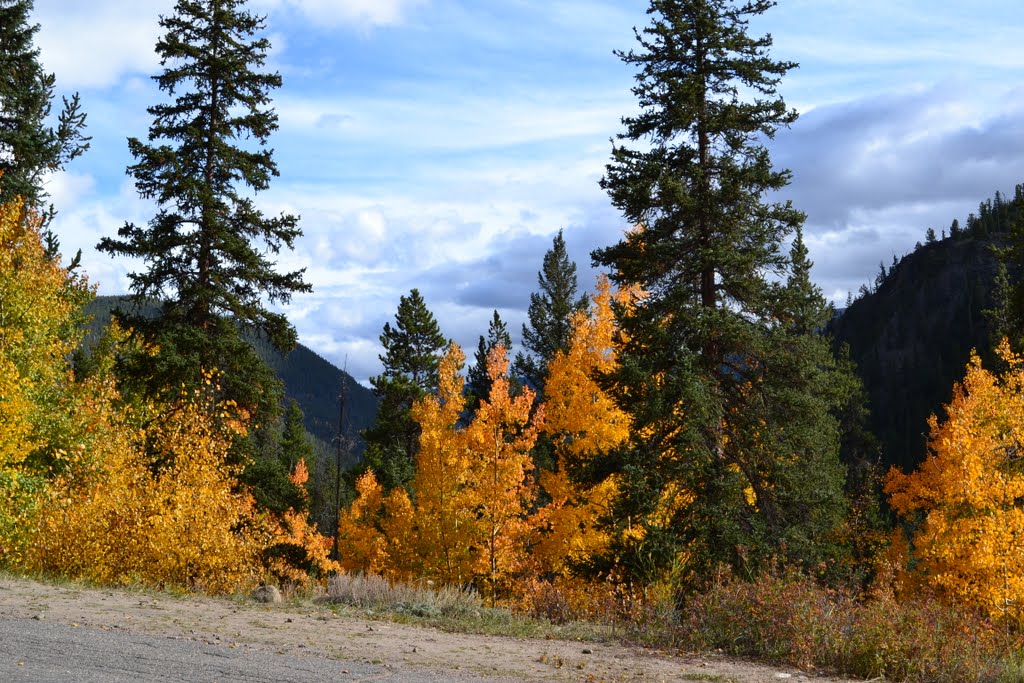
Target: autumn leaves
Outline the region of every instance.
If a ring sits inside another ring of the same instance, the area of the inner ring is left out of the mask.
[[[613,295],[606,280],[602,279],[590,311],[574,314],[569,349],[556,353],[549,366],[544,400],[537,405],[532,389],[512,390],[506,349],[499,345],[488,356],[487,369],[491,388],[474,413],[469,414],[460,370],[465,359],[460,347],[451,343],[440,362],[438,391],[415,401],[411,414],[421,431],[410,492],[399,486],[386,494],[371,471],[357,481],[357,498],[340,522],[341,547],[348,549],[341,563],[348,570],[381,573],[396,579],[428,578],[441,584],[476,585],[493,601],[520,596],[532,577],[566,575],[571,564],[604,547],[607,539],[595,524],[605,510],[615,485],[607,483],[588,488],[572,481],[568,473],[582,460],[623,440],[629,427],[625,417],[595,383],[595,372],[615,362],[611,301],[615,295],[624,300],[629,294]],[[556,468],[535,473],[531,452],[542,432],[555,443]]]
[[[0,207],[0,562],[5,566],[115,584],[138,583],[222,592],[237,591],[269,577],[301,583],[334,567],[326,558],[331,542],[308,524],[304,511],[275,514],[258,509],[252,496],[237,480],[243,464],[232,449],[250,427],[250,416],[230,401],[219,400],[218,373],[206,370],[200,385],[163,402],[123,394],[118,388],[114,368],[118,354],[138,350],[115,325],[92,351],[88,367],[73,368],[69,358],[81,339],[81,307],[92,294],[84,279],[67,271],[45,253],[39,217],[16,200]],[[293,482],[300,487],[308,476],[301,461],[293,473]]]
[[[1005,339],[996,352],[1007,370],[1000,375],[983,368],[977,354],[973,355],[963,383],[956,386],[944,420],[930,419],[929,457],[909,476],[895,469],[888,474],[885,485],[893,509],[903,518],[916,524],[908,539],[899,531],[895,537],[895,555],[905,586],[930,588],[957,602],[979,607],[994,618],[1005,616],[1019,623],[1024,615],[1024,509],[1019,505],[1024,495],[1024,358],[1012,352]]]

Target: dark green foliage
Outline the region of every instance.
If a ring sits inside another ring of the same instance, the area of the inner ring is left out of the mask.
[[[65,165],[88,150],[90,138],[83,136],[86,115],[81,111],[78,93],[64,99],[54,128],[48,122],[54,98],[55,76],[44,71],[39,61],[39,51],[32,42],[40,26],[29,23],[34,0],[0,0],[0,173],[0,203],[5,203],[15,196],[21,195],[28,205],[44,210],[44,221],[48,222],[55,211],[43,207],[47,195],[43,187],[43,175],[63,169]],[[59,246],[56,236],[48,231],[45,236],[48,255],[56,257]],[[71,266],[77,265],[77,255]]]
[[[542,269],[538,274],[538,292],[532,293],[528,310],[529,325],[522,325],[522,344],[526,352],[517,353],[514,364],[514,374],[542,397],[548,364],[556,352],[567,349],[571,331],[571,318],[574,312],[587,310],[588,300],[585,294],[577,295],[578,285],[575,264],[569,259],[561,229],[553,240],[552,248],[544,254]]]
[[[279,418],[273,425],[260,427],[254,435],[255,455],[253,462],[245,469],[242,479],[252,486],[258,505],[264,509],[280,512],[290,509],[298,511],[308,512],[309,504],[308,492],[293,483],[289,477],[300,460],[304,460],[311,472],[315,471],[314,448],[303,426],[304,419],[302,411],[296,401],[288,400],[283,418]],[[307,482],[307,488],[313,488],[314,482]]]
[[[395,319],[395,327],[387,322],[379,339],[386,352],[379,357],[384,366],[384,372],[370,380],[379,403],[375,425],[362,433],[367,446],[365,457],[366,465],[373,470],[379,482],[387,489],[407,485],[412,480],[420,430],[410,414],[413,402],[427,393],[436,390],[438,379],[438,365],[447,343],[433,315],[429,310],[418,290],[413,288],[408,296],[401,296]]]
[[[469,369],[467,376],[466,389],[470,397],[470,409],[474,410],[481,400],[487,399],[490,395],[492,383],[487,370],[487,362],[489,354],[499,345],[503,347],[508,355],[511,348],[511,338],[508,331],[497,310],[494,310],[492,319],[489,324],[487,336],[480,335],[478,347],[474,358],[475,362]]]
[[[969,214],[966,223],[965,237],[985,237],[991,235],[1008,233],[1018,221],[1024,208],[1024,184],[1017,184],[1014,191],[1014,199],[1007,201],[998,190],[993,198],[980,202],[977,214]]]
[[[1021,324],[1019,317],[1019,311],[1015,305],[1015,289],[1010,282],[1008,263],[1012,255],[1005,249],[994,248],[994,253],[998,259],[996,274],[992,286],[992,302],[991,307],[981,312],[987,319],[990,330],[990,345],[993,349],[997,347],[1003,338],[1009,338],[1013,335],[1013,341],[1018,345],[1014,348],[1019,348]]]
[[[958,219],[953,219],[949,231],[951,239],[960,239],[963,235]]]
[[[310,470],[314,470],[314,449],[304,427],[304,414],[295,399],[289,399],[285,410],[283,425],[280,441],[280,458],[289,471],[293,470],[300,461],[305,461]]]
[[[721,0],[651,0],[651,26],[636,34],[642,50],[618,55],[638,70],[635,93],[642,112],[624,120],[623,140],[643,143],[634,148],[618,143],[601,184],[628,221],[638,227],[617,244],[594,252],[595,263],[613,268],[612,279],[619,285],[638,284],[648,295],[632,309],[616,311],[626,341],[620,355],[621,366],[605,383],[634,424],[632,439],[607,459],[605,469],[619,472],[622,494],[615,516],[619,526],[612,553],[629,576],[646,581],[673,568],[677,586],[690,588],[707,580],[715,564],[725,562],[744,572],[754,570],[772,555],[807,563],[825,559],[831,552],[829,537],[844,509],[837,420],[831,414],[842,398],[833,378],[836,366],[825,342],[811,331],[825,323],[825,307],[819,292],[809,284],[805,250],[786,255],[782,244],[800,225],[804,216],[788,203],[765,204],[761,198],[786,186],[790,174],[774,170],[762,141],[797,118],[776,93],[776,84],[794,64],[769,59],[770,39],[747,36],[747,20],[773,6],[766,0],[738,3]],[[626,533],[626,526],[641,520],[647,529],[642,539]]]
[[[310,291],[300,272],[279,274],[269,256],[291,246],[300,234],[295,216],[265,217],[256,209],[250,194],[267,189],[277,170],[265,143],[278,124],[267,93],[281,84],[280,75],[260,73],[270,43],[256,35],[264,30],[264,20],[243,10],[239,0],[224,0],[214,3],[179,0],[172,15],[159,21],[166,32],[156,47],[165,70],[154,79],[172,100],[146,109],[153,118],[146,143],[131,137],[128,146],[136,162],[128,168],[141,197],[157,201],[159,211],[146,227],[126,224],[115,239],[103,238],[98,248],[113,255],[142,259],[146,272],[130,274],[134,305],[118,311],[123,323],[158,352],[127,357],[122,367],[123,387],[142,394],[160,396],[199,384],[202,370],[220,370],[221,398],[234,401],[255,418],[251,436],[235,444],[236,457],[249,462],[243,475],[261,507],[276,511],[303,506],[303,498],[288,477],[289,469],[280,456],[274,425],[283,396],[283,386],[246,338],[265,340],[283,352],[295,347],[295,331],[283,315],[265,309],[264,302],[287,303],[295,291]],[[147,310],[153,300],[159,302],[158,316]]]
[[[929,227],[926,231],[926,244],[934,243],[936,240],[936,234],[933,228]]]
[[[141,197],[157,201],[160,210],[147,226],[125,225],[115,238],[103,238],[98,248],[113,255],[139,258],[147,270],[129,275],[136,304],[160,300],[160,316],[155,318],[128,308],[120,315],[140,338],[159,347],[156,356],[138,355],[127,365],[130,384],[147,393],[159,393],[197,384],[200,370],[216,368],[223,372],[223,395],[254,414],[259,422],[268,422],[280,408],[280,384],[242,335],[260,333],[279,349],[289,351],[296,343],[295,332],[284,315],[267,310],[263,302],[287,303],[294,292],[310,291],[300,272],[279,274],[270,255],[291,247],[300,233],[295,216],[264,217],[249,195],[266,189],[277,170],[266,142],[277,126],[277,116],[269,106],[269,91],[281,85],[280,75],[260,72],[270,46],[267,38],[255,37],[265,29],[264,20],[243,10],[240,0],[209,2],[178,0],[173,14],[159,20],[166,32],[156,45],[165,71],[154,79],[171,100],[147,109],[153,117],[147,143],[131,137],[128,145],[136,162],[128,168]]]
[[[929,244],[903,258],[877,290],[860,298],[828,325],[838,347],[845,344],[866,390],[871,410],[870,429],[881,442],[883,472],[894,464],[908,472],[925,458],[928,415],[942,415],[944,405],[950,401],[953,384],[962,380],[971,349],[978,349],[987,365],[991,362],[992,321],[983,312],[994,308],[993,295],[999,265],[991,245],[1001,243],[1001,236],[982,239],[968,237]]]

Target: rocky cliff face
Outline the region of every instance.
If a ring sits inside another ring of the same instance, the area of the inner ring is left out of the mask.
[[[870,397],[873,429],[882,442],[884,463],[910,469],[926,455],[927,416],[941,413],[943,405],[951,399],[953,383],[961,380],[972,349],[977,349],[985,360],[991,356],[990,328],[983,311],[992,305],[992,291],[998,263],[992,251],[993,237],[933,242],[902,258],[874,292],[858,299],[830,324],[829,330],[838,345],[846,342]]]

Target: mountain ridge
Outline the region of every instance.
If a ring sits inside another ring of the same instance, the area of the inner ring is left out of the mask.
[[[359,462],[364,446],[360,432],[374,423],[377,401],[372,391],[358,383],[353,377],[301,343],[289,353],[282,354],[264,340],[250,335],[246,338],[284,384],[286,398],[295,399],[304,413],[304,424],[308,433],[316,439],[318,451],[331,453],[337,444],[341,392],[345,392],[347,400],[346,410],[347,434],[353,442],[348,461],[342,465],[349,467]],[[114,310],[129,301],[128,296],[98,296],[85,307],[85,313],[90,319],[84,344],[88,347],[97,340],[108,323]]]

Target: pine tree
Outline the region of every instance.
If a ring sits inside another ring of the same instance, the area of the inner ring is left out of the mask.
[[[410,413],[414,401],[437,388],[439,363],[447,344],[433,315],[417,289],[412,289],[409,295],[401,297],[393,326],[387,322],[379,339],[386,352],[379,357],[384,366],[384,373],[369,380],[379,401],[376,423],[363,434],[367,446],[365,461],[385,490],[408,485],[412,478],[420,430]]]
[[[547,366],[556,353],[567,349],[572,327],[571,318],[576,311],[587,311],[588,301],[585,294],[577,295],[578,287],[575,264],[569,259],[561,229],[553,240],[552,248],[545,253],[542,269],[538,274],[539,292],[532,293],[528,313],[530,326],[522,325],[522,342],[525,352],[517,354],[514,365],[515,375],[519,377],[540,396],[543,392],[544,379],[547,375]]]
[[[313,446],[305,429],[303,412],[296,400],[288,399],[284,415],[284,422],[280,440],[280,453],[282,461],[290,472],[294,469],[300,461],[305,461],[308,467],[312,468],[314,453]]]
[[[511,337],[497,310],[494,310],[492,320],[490,321],[486,338],[482,334],[479,338],[478,348],[474,356],[475,364],[469,368],[466,385],[471,397],[470,408],[474,411],[480,400],[490,395],[491,383],[488,371],[488,358],[492,351],[500,345],[507,350],[511,350]]]
[[[279,273],[269,255],[291,247],[301,234],[296,215],[264,216],[256,207],[250,194],[266,190],[278,170],[266,143],[278,126],[276,113],[270,107],[269,91],[282,85],[280,74],[262,72],[270,45],[268,38],[257,36],[265,30],[265,20],[244,10],[242,0],[178,0],[173,14],[159,19],[166,33],[155,45],[165,71],[153,79],[171,100],[146,109],[153,118],[147,141],[129,137],[129,148],[136,162],[127,168],[142,198],[156,201],[159,210],[147,226],[124,225],[116,238],[104,238],[97,247],[113,256],[137,258],[146,263],[145,271],[129,274],[136,308],[119,315],[140,337],[160,350],[156,355],[135,357],[129,370],[134,383],[149,394],[198,384],[201,370],[216,368],[223,372],[225,399],[233,400],[264,424],[279,411],[281,385],[243,337],[243,331],[257,331],[283,352],[295,346],[296,334],[284,315],[266,309],[264,302],[287,303],[295,292],[310,292],[301,272]],[[154,319],[139,312],[154,299],[161,303],[160,316]]]
[[[619,244],[593,252],[595,263],[613,268],[612,279],[621,286],[637,285],[647,296],[618,315],[624,341],[619,367],[606,377],[606,384],[632,421],[631,439],[607,459],[604,470],[618,475],[617,532],[603,571],[644,580],[664,577],[671,567],[686,586],[706,580],[715,564],[725,562],[742,571],[753,570],[770,555],[807,562],[821,558],[826,549],[818,546],[835,524],[836,489],[841,486],[841,469],[830,446],[837,434],[826,421],[821,441],[812,432],[828,415],[828,398],[819,395],[820,382],[787,387],[798,366],[797,350],[810,343],[803,330],[812,322],[793,286],[778,286],[776,278],[803,277],[781,246],[805,218],[788,203],[765,203],[762,198],[787,186],[791,174],[774,169],[762,141],[797,118],[777,94],[778,80],[795,65],[770,59],[771,38],[748,36],[748,21],[774,5],[769,0],[651,0],[651,25],[636,34],[641,50],[617,53],[638,71],[634,93],[641,104],[640,114],[623,119],[626,131],[618,138],[641,145],[616,144],[601,185],[634,228]],[[826,485],[826,490],[800,493],[800,478],[810,485]]]
[[[962,235],[962,231],[958,219],[953,219],[949,229],[950,235],[954,240],[961,239]]]
[[[34,4],[33,0],[0,0],[0,174],[0,204],[21,195],[29,206],[41,208],[47,196],[42,182],[46,174],[58,171],[89,148],[89,138],[83,135],[86,115],[81,111],[78,93],[64,99],[54,128],[49,123],[55,89],[55,76],[44,71],[39,61],[39,50],[32,44],[40,26],[30,24],[29,20]],[[58,244],[55,236],[47,230],[44,234],[49,257],[56,256]],[[51,207],[44,215],[44,228],[55,213]]]

